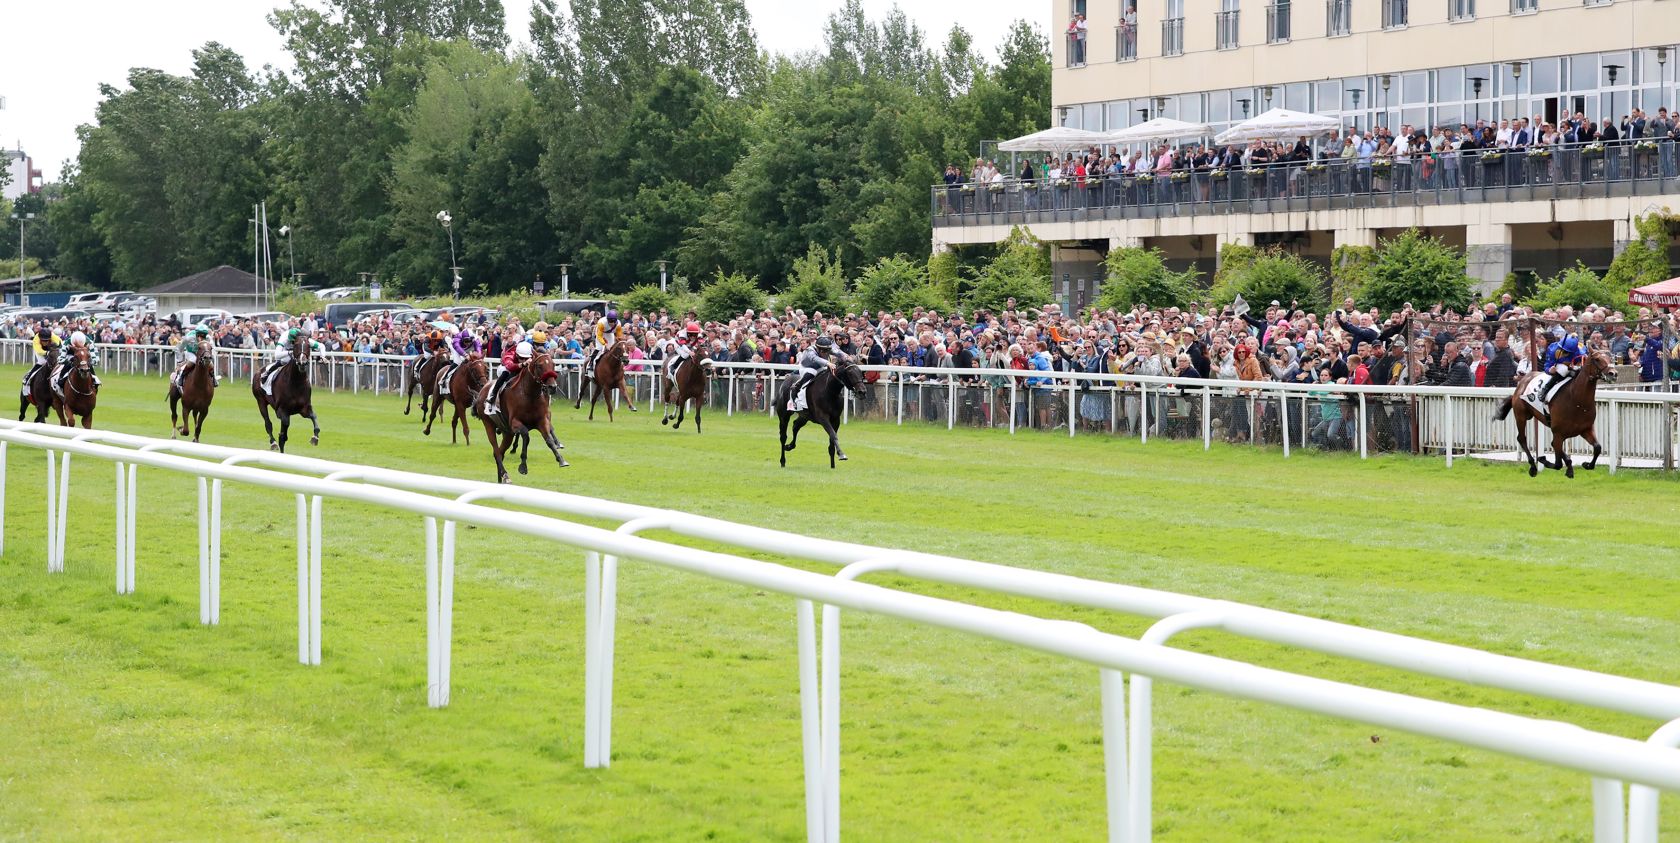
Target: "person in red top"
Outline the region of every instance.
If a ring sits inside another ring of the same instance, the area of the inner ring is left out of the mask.
[[[1355,354],[1349,362],[1353,364],[1352,379],[1352,384],[1369,384],[1371,380],[1368,363],[1365,356]]]

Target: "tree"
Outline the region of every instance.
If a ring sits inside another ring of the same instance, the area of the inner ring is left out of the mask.
[[[1626,290],[1620,290],[1578,261],[1575,267],[1562,270],[1554,277],[1540,282],[1531,298],[1524,301],[1526,305],[1540,310],[1568,305],[1580,310],[1590,304],[1611,305],[1626,300]]]
[[[703,287],[700,294],[699,317],[708,322],[726,322],[739,316],[747,310],[762,310],[765,303],[765,295],[759,287],[756,279],[737,273],[727,275],[719,271],[714,279]]]
[[[964,305],[977,309],[1002,310],[1011,297],[1024,307],[1037,307],[1049,302],[1052,296],[1051,271],[1048,247],[1024,229],[1017,226],[1000,246],[999,252],[979,273]]]
[[[663,310],[669,311],[672,303],[672,296],[653,284],[641,284],[635,286],[618,298],[617,304],[623,311],[655,314]]]
[[[846,284],[843,267],[821,246],[811,243],[805,257],[795,260],[788,285],[779,296],[779,303],[810,314],[818,312],[828,315],[841,313],[845,310]]]
[[[902,255],[881,258],[865,268],[857,281],[856,298],[860,310],[865,313],[891,312],[908,309],[912,310],[917,306],[947,307],[950,303],[929,286],[927,272],[920,263]]]
[[[1425,237],[1415,229],[1409,229],[1397,237],[1380,243],[1370,270],[1370,278],[1363,290],[1363,301],[1385,311],[1399,310],[1406,302],[1421,310],[1427,309],[1438,303],[1445,308],[1463,310],[1474,298],[1470,280],[1465,274],[1466,262],[1463,253],[1434,238]]]
[[[1671,266],[1669,262],[1670,224],[1680,219],[1660,212],[1634,218],[1637,238],[1614,259],[1603,280],[1607,288],[1613,292],[1613,297],[1598,303],[1614,302],[1620,304],[1626,301],[1628,292],[1635,288],[1671,278]]]
[[[1275,300],[1287,305],[1296,300],[1301,307],[1311,312],[1323,312],[1327,303],[1325,278],[1317,265],[1294,254],[1275,249],[1257,252],[1251,260],[1234,268],[1222,266],[1220,278],[1210,291],[1210,300],[1217,305],[1230,304],[1239,293],[1250,303],[1262,304]]]
[[[1099,307],[1126,312],[1139,304],[1155,309],[1187,306],[1192,300],[1196,271],[1172,272],[1166,268],[1162,251],[1156,249],[1128,247],[1110,250],[1105,260],[1106,275],[1098,300]]]
[[[1372,266],[1376,259],[1376,248],[1359,245],[1336,246],[1331,257],[1332,276],[1331,301],[1338,304],[1348,298],[1359,299],[1371,276]]]

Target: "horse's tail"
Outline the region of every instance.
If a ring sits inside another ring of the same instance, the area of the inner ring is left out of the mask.
[[[1513,396],[1507,396],[1500,404],[1492,418],[1496,421],[1504,421],[1513,408]]]

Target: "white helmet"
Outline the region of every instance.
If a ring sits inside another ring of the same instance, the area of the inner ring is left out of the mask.
[[[533,354],[533,345],[528,341],[521,341],[516,347],[516,354],[519,359],[530,359]]]
[[[71,344],[75,346],[85,346],[88,342],[88,337],[82,332],[78,330],[71,335]]]

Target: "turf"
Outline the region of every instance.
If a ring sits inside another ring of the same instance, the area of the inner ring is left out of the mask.
[[[44,573],[43,455],[13,446],[9,458],[0,614],[0,839],[354,839],[799,840],[804,830],[792,600],[636,563],[622,571],[613,767],[582,768],[582,570],[580,552],[477,529],[462,534],[451,707],[426,708],[421,519],[329,502],[325,534],[324,664],[297,665],[293,506],[284,494],[229,486],[221,627],[198,626],[194,483],[184,476],[142,471],[138,594],[115,595],[110,464],[77,458],[66,574]],[[556,418],[572,469],[533,453],[527,484],[698,512],[722,518],[1226,598],[1587,668],[1680,682],[1680,615],[1675,606],[1674,481],[1646,473],[1527,476],[1517,467],[1401,457],[1375,459],[1177,443],[854,423],[842,432],[852,461],[831,472],[817,447],[803,447],[778,469],[772,423],[759,416],[708,415],[705,435],[665,430],[646,414],[590,423],[557,404]],[[849,612],[845,630],[843,830],[853,840],[1096,840],[1106,833],[1096,670],[951,633]],[[1587,777],[1448,744],[1168,685],[1157,686],[1155,827],[1159,840],[1587,840],[1591,814]],[[321,446],[299,450],[328,458],[492,480],[488,449],[423,438],[392,397],[320,395]],[[1657,723],[1432,680],[1203,631],[1176,639],[1177,646],[1431,697],[1563,720],[1642,739]],[[161,381],[109,376],[96,419],[104,428],[167,435]],[[206,442],[255,447],[265,442],[246,386],[226,385],[207,425]],[[1144,620],[887,579],[883,583],[1137,633]],[[1680,799],[1665,800],[1665,831],[1680,832]]]

